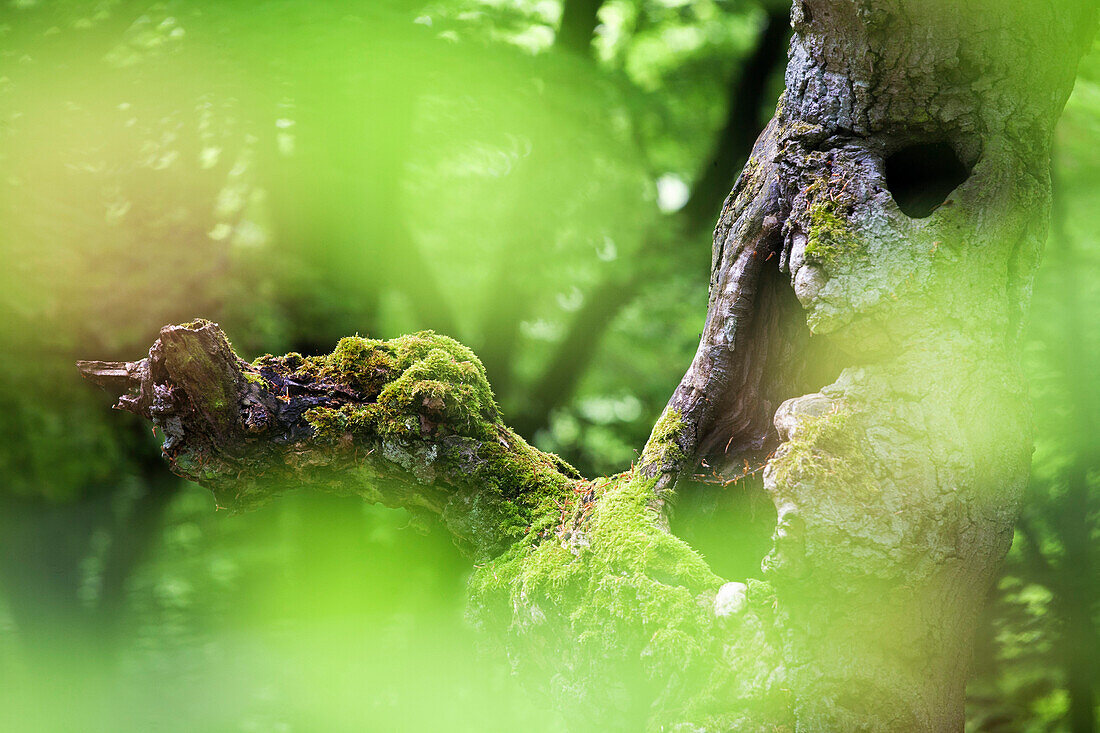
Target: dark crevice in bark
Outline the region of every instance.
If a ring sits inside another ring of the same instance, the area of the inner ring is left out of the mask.
[[[793,395],[784,382],[791,365],[788,359],[796,357],[804,328],[804,318],[787,280],[773,263],[778,259],[773,248],[767,253],[771,265],[748,275],[755,278],[755,293],[749,293],[748,310],[739,317],[750,320],[750,326],[740,333],[727,365],[728,388],[720,392],[718,400],[707,400],[714,412],[711,422],[701,433],[695,457],[705,466],[721,467],[742,457],[769,451],[777,441],[771,417],[780,400]]]
[[[734,345],[714,345],[709,356],[715,376],[710,395],[703,397],[696,424],[695,453],[682,469],[697,480],[725,486],[746,476],[757,474],[767,458],[780,442],[773,420],[776,409],[783,401],[819,389],[835,380],[841,369],[853,360],[839,352],[823,338],[813,336],[806,324],[805,314],[794,293],[790,280],[778,267],[777,242],[744,258],[746,265],[739,278],[740,293],[736,319],[741,321]]]

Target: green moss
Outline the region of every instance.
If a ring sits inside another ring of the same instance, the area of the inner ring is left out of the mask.
[[[516,534],[517,539],[525,534],[537,535],[555,528],[561,514],[561,507],[575,500],[574,488],[578,482],[561,472],[559,458],[533,448],[511,430],[499,425],[494,436],[477,444],[476,460],[471,463],[465,453],[452,459],[463,461],[463,465],[452,467],[462,469],[472,489],[497,496],[500,500],[514,502],[523,517],[523,531]]]
[[[829,486],[844,490],[850,494],[872,498],[879,490],[868,458],[863,451],[864,437],[855,414],[842,407],[818,417],[804,418],[795,435],[780,448],[772,462],[771,468],[778,483],[795,482],[807,479],[827,482]]]
[[[322,443],[336,443],[342,440],[347,435],[363,435],[369,428],[369,409],[352,405],[345,405],[338,408],[313,408],[305,413],[305,417],[314,430],[314,439]]]
[[[655,480],[633,474],[614,483],[597,506],[590,534],[591,547],[612,562],[663,580],[698,590],[720,584],[720,579],[712,573],[705,561],[689,545],[656,525],[656,513],[651,509]]]
[[[360,393],[365,400],[372,402],[363,425],[379,436],[416,438],[441,429],[453,433],[483,439],[491,437],[499,424],[499,414],[482,365],[473,352],[450,338],[426,331],[386,341],[355,336],[342,339],[331,354],[311,360],[291,355],[283,358],[282,366],[289,369],[313,371],[317,378],[346,386]],[[279,360],[268,357],[261,366],[279,365]],[[314,411],[314,420],[320,420],[320,411]]]
[[[471,615],[477,622],[512,629],[526,656],[536,649],[555,649],[561,668],[575,683],[596,684],[602,679],[614,679],[618,690],[651,700],[653,686],[682,685],[693,688],[715,647],[713,597],[722,581],[688,545],[658,526],[656,514],[649,508],[655,481],[634,473],[613,478],[602,493],[580,543],[562,543],[554,536],[538,544],[522,540],[495,561],[477,569],[471,579]]]
[[[482,366],[471,353],[465,353],[450,347],[456,343],[447,344],[438,342],[428,349],[418,344],[402,353],[399,346],[397,357],[399,367],[408,364],[396,377],[381,386],[376,402],[376,428],[379,434],[403,437],[419,437],[426,425],[444,424],[450,431],[484,440],[492,437],[499,422],[499,414]]]
[[[517,657],[523,665],[549,653],[557,656],[562,677],[591,689],[594,704],[620,706],[625,695],[638,697],[624,708],[643,711],[662,694],[695,695],[709,688],[714,662],[738,635],[715,633],[716,624],[741,623],[714,617],[714,595],[723,582],[696,551],[664,528],[653,508],[656,480],[634,471],[603,481],[585,482],[562,460],[532,447],[502,423],[482,365],[469,349],[444,336],[426,332],[387,341],[356,337],[342,339],[331,354],[320,357],[260,357],[254,366],[283,373],[311,374],[317,380],[350,388],[359,394],[351,405],[312,408],[305,414],[318,444],[366,446],[359,467],[370,479],[398,464],[424,482],[437,481],[429,495],[432,509],[479,562],[470,580],[470,616],[478,623],[511,630],[523,643]],[[679,463],[686,457],[681,446],[685,424],[680,411],[668,408],[657,423],[643,453],[643,462]],[[583,517],[569,540],[558,530],[564,517]],[[730,688],[739,683],[723,677],[717,682]],[[614,695],[604,695],[607,680],[614,688]],[[758,634],[745,640],[758,646]],[[755,592],[770,605],[771,596]]]
[[[805,257],[816,260],[828,268],[835,268],[840,261],[861,249],[861,242],[836,206],[827,201],[819,201],[810,206],[808,239],[805,249]]]
[[[587,533],[587,547],[583,561],[576,564],[569,559],[575,556],[557,542],[521,543],[493,563],[492,572],[477,578],[477,587],[484,592],[507,591],[513,602],[537,588],[545,592],[560,587],[568,580],[578,578],[577,574],[602,576],[612,569],[616,576],[639,582],[686,590],[691,598],[704,589],[716,589],[722,582],[710,569],[702,557],[681,540],[657,525],[656,515],[649,507],[655,480],[643,478],[640,474],[627,474],[612,479],[597,502]],[[664,594],[660,588],[649,588],[652,593]],[[683,594],[677,589],[672,594],[679,599]]]
[[[374,399],[386,383],[392,378],[396,362],[395,354],[386,342],[357,336],[342,338],[332,353],[322,359],[318,371],[319,376],[350,387],[363,394],[366,399]]]
[[[273,356],[269,354],[265,354],[255,359],[250,365],[258,369],[268,369],[285,376],[294,376],[301,380],[316,380],[319,376],[319,372],[324,363],[326,357],[304,356],[297,352],[291,352],[283,356]]]
[[[471,524],[467,536],[504,536],[517,539],[530,532],[545,531],[558,506],[570,493],[577,472],[555,456],[537,451],[502,423],[482,364],[470,350],[447,337],[427,331],[387,341],[355,337],[345,338],[317,367],[319,377],[359,390],[369,401],[356,406],[311,409],[306,415],[318,441],[335,444],[349,436],[406,456],[414,473],[440,473],[458,487],[463,511],[455,511],[450,523]],[[441,450],[427,447],[451,436],[456,439]],[[418,445],[431,453],[418,459]],[[493,527],[474,527],[480,522],[493,522]]]
[[[656,423],[642,453],[641,462],[642,466],[657,465],[676,465],[686,457],[679,443],[683,426],[682,413],[674,408],[666,408]]]
[[[644,661],[647,674],[657,678],[691,669],[709,642],[710,606],[698,599],[711,596],[723,582],[691,547],[661,527],[651,507],[656,480],[632,471],[597,485],[602,487],[579,543],[565,545],[555,540],[520,542],[496,561],[477,572],[471,582],[476,606],[484,613],[498,606],[502,617],[523,606],[571,609],[567,618],[561,620],[569,637],[577,640],[586,663],[604,660],[631,658]],[[650,459],[683,457],[676,441],[682,430],[682,418],[678,411],[668,410],[655,427],[645,454]],[[550,504],[545,516],[549,524],[556,524],[562,510],[557,504]]]
[[[246,380],[250,383],[254,384],[261,387],[265,387],[267,383],[261,375],[251,372],[244,372],[244,376]]]
[[[312,408],[305,415],[318,442],[330,444],[341,443],[350,438],[379,450],[379,455],[428,482],[443,475],[453,490],[444,520],[456,535],[469,538],[508,538],[508,542],[546,530],[580,475],[557,457],[537,451],[502,423],[482,364],[469,349],[449,338],[428,331],[386,341],[356,337],[343,338],[332,353],[315,361],[267,357],[261,366],[285,370],[293,368],[315,370],[315,377],[348,387],[361,393],[364,401],[351,405]]]
[[[691,547],[667,531],[652,508],[656,481],[639,471],[591,483],[580,480],[573,469],[554,456],[537,451],[502,423],[482,366],[469,350],[445,337],[424,333],[385,342],[357,337],[342,340],[333,353],[317,361],[267,358],[266,368],[315,369],[320,377],[374,396],[350,406],[311,409],[306,415],[318,442],[343,445],[349,437],[380,448],[375,455],[394,462],[429,460],[432,476],[446,477],[446,492],[441,502],[441,519],[480,562],[470,580],[470,614],[476,622],[513,631],[524,661],[543,653],[557,654],[568,677],[599,689],[599,680],[613,679],[617,695],[639,696],[628,708],[642,711],[664,689],[692,695],[705,687],[715,659],[729,644],[715,629],[716,620],[712,599],[723,582]],[[671,408],[658,420],[643,455],[643,461],[682,462],[683,416]],[[572,535],[558,532],[565,516]]]

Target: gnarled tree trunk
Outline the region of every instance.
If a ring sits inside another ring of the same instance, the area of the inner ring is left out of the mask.
[[[204,321],[164,328],[148,359],[129,364],[81,363],[86,376],[126,393],[119,404],[152,419],[166,433],[165,453],[176,471],[214,489],[220,503],[247,504],[306,481],[437,515],[479,563],[470,584],[472,618],[503,638],[516,663],[542,669],[565,707],[577,718],[709,730],[944,730],[961,728],[970,639],[979,607],[1008,545],[1031,454],[1026,392],[1015,360],[1017,339],[1045,229],[1049,200],[1048,157],[1053,126],[1072,85],[1076,61],[1095,25],[1095,8],[1071,2],[1021,3],[918,0],[804,0],[797,2],[786,93],[723,210],[716,230],[709,310],[698,354],[658,423],[638,465],[618,476],[588,481],[558,459],[533,449],[502,424],[477,357],[451,340],[427,332],[386,342],[351,337],[328,356],[238,360],[216,326]],[[731,478],[759,461],[779,518],[762,580],[720,579],[690,547],[667,531],[664,505],[685,473]]]

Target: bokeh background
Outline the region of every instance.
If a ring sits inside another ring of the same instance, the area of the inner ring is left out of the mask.
[[[712,225],[756,134],[775,109],[786,59],[787,4],[736,0],[168,0],[0,0],[0,730],[185,731],[561,730],[549,704],[512,676],[506,660],[484,653],[462,615],[467,564],[443,533],[414,523],[406,513],[305,490],[243,516],[216,512],[210,494],[169,474],[149,429],[78,378],[75,359],[138,359],[164,324],[204,316],[220,323],[246,359],[268,352],[325,353],[344,334],[390,337],[427,327],[455,336],[482,356],[507,420],[544,449],[557,452],[591,476],[627,468],[690,359],[704,318]],[[1015,542],[980,631],[967,714],[972,731],[1094,730],[1097,718],[1100,463],[1100,48],[1093,47],[1057,132],[1052,228],[1023,359],[1031,376],[1037,435],[1034,475]],[[675,528],[729,574],[755,575],[775,513],[751,486],[736,485],[680,507]]]

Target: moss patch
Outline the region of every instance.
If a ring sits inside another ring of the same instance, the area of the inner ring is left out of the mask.
[[[314,439],[324,444],[334,444],[339,442],[349,435],[353,436],[366,434],[369,430],[369,414],[368,409],[354,405],[345,405],[338,408],[316,408],[309,410],[306,414],[306,419],[315,431]]]
[[[358,336],[342,338],[332,353],[317,361],[316,370],[319,377],[328,379],[347,386],[362,394],[367,399],[374,399],[388,381],[392,379],[397,360],[394,351],[386,342]]]
[[[818,261],[829,269],[835,269],[843,259],[859,251],[862,246],[860,240],[836,206],[827,201],[819,201],[810,206],[808,239],[805,249],[805,257]]]
[[[679,442],[683,428],[682,414],[674,408],[666,408],[656,423],[646,444],[641,457],[641,466],[670,465],[676,465],[683,461],[686,456]]]
[[[261,375],[251,372],[243,372],[245,378],[249,383],[254,384],[260,387],[265,387],[267,383],[266,382]]]
[[[822,480],[853,495],[871,498],[879,492],[870,461],[863,451],[864,436],[856,415],[848,409],[840,407],[818,417],[804,417],[795,435],[781,446],[770,466],[778,483],[794,483],[808,477],[817,480]]]
[[[522,541],[494,562],[477,570],[471,579],[471,613],[479,623],[510,625],[524,646],[559,648],[562,639],[570,639],[570,646],[559,649],[562,670],[569,670],[570,676],[595,684],[602,679],[613,679],[630,693],[644,696],[670,685],[688,684],[713,643],[713,595],[722,582],[687,544],[660,528],[649,506],[655,481],[634,473],[615,477],[596,506],[586,534],[587,544],[565,544],[550,540],[537,544]],[[638,679],[623,680],[624,670]]]
[[[419,353],[409,350],[399,356],[399,367],[403,362],[411,361],[397,378],[385,384],[377,396],[377,430],[382,435],[419,435],[425,426],[420,417],[425,418],[429,430],[433,423],[441,423],[458,433],[485,440],[493,437],[494,429],[499,423],[499,414],[482,365],[471,353],[448,347],[459,345],[452,343],[430,347]]]
[[[324,444],[362,445],[429,484],[442,476],[450,488],[443,517],[450,531],[461,537],[507,538],[509,543],[530,534],[546,533],[581,476],[556,456],[536,450],[503,424],[482,364],[469,349],[447,337],[427,331],[387,341],[356,337],[343,338],[331,354],[321,357],[265,357],[257,366],[339,385],[360,394],[362,401],[333,407],[315,407],[304,413],[316,440]]]
[[[462,435],[484,440],[493,438],[500,424],[499,413],[482,365],[472,351],[450,338],[426,331],[386,341],[353,336],[342,339],[331,354],[321,357],[302,357],[294,353],[281,358],[262,356],[255,366],[272,368],[345,386],[361,395],[368,405],[361,411],[328,416],[333,408],[314,408],[307,417],[321,435],[331,438],[336,426],[346,424],[351,433],[365,432],[377,436],[413,439],[440,432]]]

